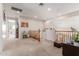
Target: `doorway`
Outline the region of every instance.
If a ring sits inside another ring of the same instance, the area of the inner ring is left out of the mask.
[[[16,39],[16,20],[12,19],[8,19],[7,23],[8,31],[8,39],[12,40]]]

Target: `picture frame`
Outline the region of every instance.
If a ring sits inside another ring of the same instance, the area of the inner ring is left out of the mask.
[[[21,22],[21,27],[28,27],[28,22],[24,21]]]

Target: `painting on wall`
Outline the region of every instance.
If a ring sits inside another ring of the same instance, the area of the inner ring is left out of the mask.
[[[21,27],[28,27],[28,22],[24,21],[21,22]]]

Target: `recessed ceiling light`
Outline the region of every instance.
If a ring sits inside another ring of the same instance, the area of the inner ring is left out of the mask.
[[[51,11],[53,9],[49,8],[48,7],[48,11]]]
[[[17,11],[17,13],[20,13],[20,11]]]

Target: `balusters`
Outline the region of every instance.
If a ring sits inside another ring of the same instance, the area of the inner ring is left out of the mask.
[[[73,34],[77,34],[77,32],[76,31],[72,32],[74,31],[56,31],[57,37],[57,42],[59,40],[63,40],[63,42],[68,39],[72,40],[72,36]]]

